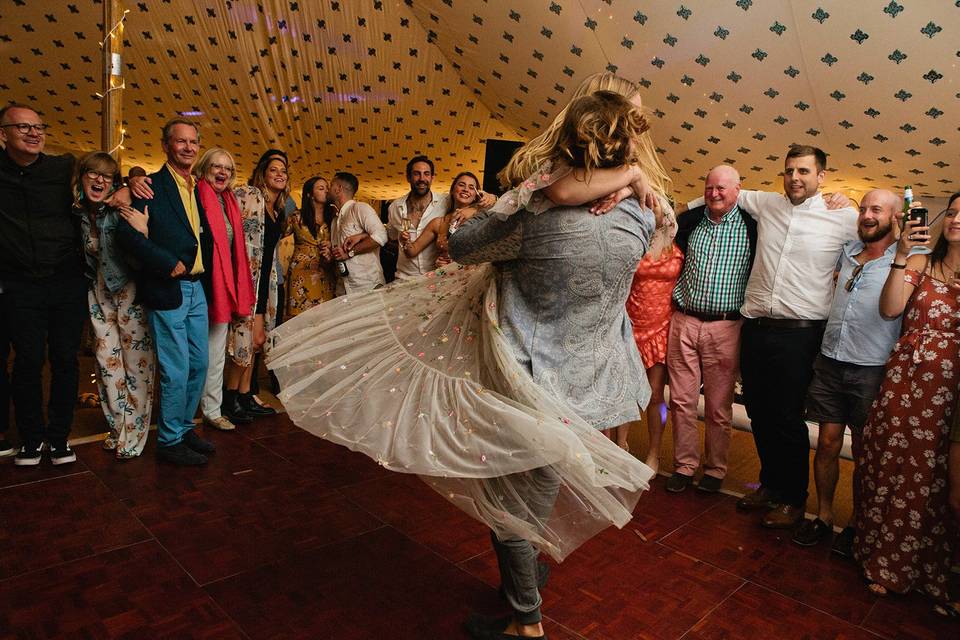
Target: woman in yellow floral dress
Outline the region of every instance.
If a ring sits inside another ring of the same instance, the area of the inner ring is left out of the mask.
[[[328,184],[327,180],[321,177],[311,177],[303,186],[300,211],[291,218],[290,229],[294,238],[294,247],[287,280],[287,317],[293,317],[316,305],[333,298],[335,281],[332,269],[332,257],[328,224],[324,217]]]

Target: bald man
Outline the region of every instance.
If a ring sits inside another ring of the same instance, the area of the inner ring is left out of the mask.
[[[742,318],[740,310],[756,249],[757,224],[752,215],[739,206],[740,176],[732,166],[720,165],[707,174],[704,190],[705,204],[683,213],[678,219],[678,230],[675,241],[685,255],[684,267],[672,294],[675,310],[670,325],[667,356],[674,435],[674,473],[667,481],[666,490],[679,494],[689,486],[700,465],[699,436],[697,425],[700,387],[703,381],[705,432],[704,471],[698,490],[711,493],[720,490],[726,471],[731,429],[734,386],[738,370]]]
[[[891,268],[904,268],[893,263],[896,247],[896,227],[902,204],[900,197],[890,191],[877,189],[867,193],[860,206],[857,227],[858,238],[844,245],[833,299],[807,400],[807,420],[819,422],[818,445],[814,460],[814,474],[818,500],[818,515],[816,519],[804,521],[794,534],[793,541],[802,546],[815,546],[833,533],[833,499],[839,473],[838,461],[846,426],[851,432],[855,464],[860,450],[862,432],[869,410],[884,377],[885,364],[900,333],[900,319],[889,320],[882,317],[879,310],[879,296]],[[834,553],[849,557],[855,531],[849,525],[837,536],[833,546]],[[855,510],[859,501],[859,473],[855,465],[853,488]]]

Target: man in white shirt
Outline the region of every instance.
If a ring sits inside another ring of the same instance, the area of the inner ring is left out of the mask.
[[[741,190],[737,204],[753,213],[758,222],[758,245],[741,312],[745,318],[741,339],[741,371],[745,402],[761,464],[760,488],[738,500],[737,507],[744,510],[768,509],[761,524],[770,528],[792,528],[803,519],[809,476],[809,437],[804,415],[805,399],[831,305],[835,271],[844,243],[857,238],[857,212],[842,195],[836,199],[842,207],[831,211],[819,191],[825,176],[826,154],[816,147],[793,145],[787,153],[783,178],[784,194]]]
[[[446,214],[449,203],[449,194],[438,194],[431,191],[432,182],[434,177],[434,162],[425,156],[416,156],[408,161],[406,168],[406,176],[411,189],[407,194],[395,200],[389,205],[387,229],[388,236],[391,241],[397,241],[401,232],[410,230],[411,240],[420,235],[431,220]],[[434,270],[438,251],[435,245],[431,244],[413,258],[407,257],[402,250],[398,252],[396,278],[400,280],[418,277]]]
[[[341,172],[335,174],[328,192],[328,201],[336,206],[337,212],[331,224],[331,240],[334,259],[347,265],[348,274],[344,277],[338,277],[337,295],[368,291],[383,285],[385,281],[379,258],[379,250],[387,241],[386,229],[370,205],[353,199],[360,185],[358,179],[350,173]],[[361,234],[367,235],[355,243],[351,238]]]

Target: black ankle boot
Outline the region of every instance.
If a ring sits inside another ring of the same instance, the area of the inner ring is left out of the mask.
[[[255,400],[252,392],[243,393],[238,395],[240,407],[248,414],[254,418],[259,417],[275,415],[276,411],[272,407],[261,405]]]
[[[239,395],[237,390],[230,390],[224,389],[221,410],[222,415],[235,424],[248,424],[253,422],[253,417],[240,406],[238,399]]]

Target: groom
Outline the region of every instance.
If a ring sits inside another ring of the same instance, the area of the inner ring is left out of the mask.
[[[550,390],[596,429],[607,429],[637,419],[649,400],[650,390],[624,307],[637,264],[646,251],[656,225],[655,215],[631,198],[621,202],[609,213],[600,217],[590,214],[587,207],[553,208],[536,216],[523,210],[502,220],[490,212],[478,213],[449,239],[450,258],[461,264],[498,263],[499,324],[519,361],[529,370],[536,383]],[[545,638],[541,620],[541,599],[538,589],[538,550],[528,540],[517,538],[500,539],[492,535],[501,575],[502,591],[513,611],[512,617],[494,620],[472,615],[465,626],[474,639]],[[537,521],[548,522],[560,488],[559,478],[552,468],[544,467],[526,472],[516,485],[526,490],[519,498]]]

